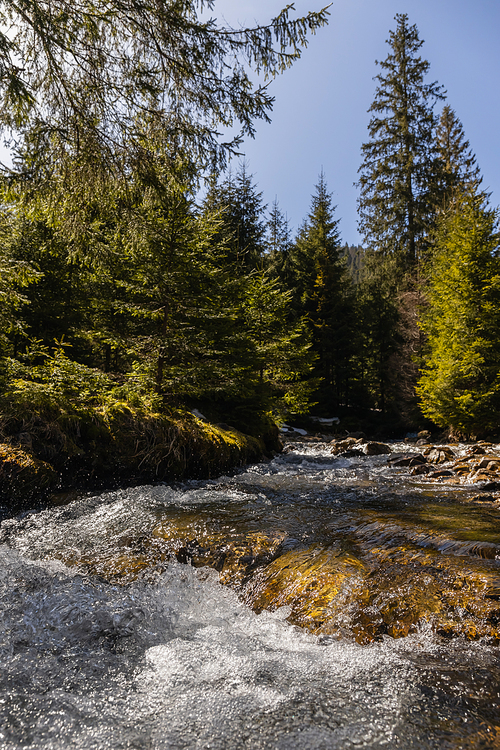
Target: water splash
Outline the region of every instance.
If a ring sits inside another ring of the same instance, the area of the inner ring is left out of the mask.
[[[417,618],[415,632],[399,641],[381,633],[365,646],[354,641],[354,625],[360,610],[349,609],[353,595],[371,594],[362,604],[364,614],[374,620],[404,603],[415,608],[435,597],[440,607],[444,582],[461,581],[462,588],[449,587],[448,606],[462,622],[483,617],[479,610],[466,611],[472,600],[497,606],[498,561],[473,554],[471,544],[493,546],[494,523],[486,510],[460,505],[459,490],[425,488],[386,464],[383,457],[347,459],[330,456],[325,446],[307,447],[233,477],[169,487],[143,487],[81,498],[70,504],[2,524],[0,599],[0,700],[1,750],[201,749],[288,750],[346,748],[430,749],[499,747],[500,673],[498,649],[486,640],[442,639],[431,621]],[[346,575],[340,583],[337,627],[319,627],[320,636],[293,625],[295,603],[278,597],[269,610],[256,614],[237,596],[288,555],[302,561],[312,581],[332,566]],[[205,533],[234,544],[261,536],[280,542],[273,552],[275,562],[262,559],[248,580],[234,578],[234,589],[220,584],[218,571],[177,563],[175,543],[184,544],[195,527]],[[177,521],[186,536],[168,539],[154,532]],[[470,599],[471,584],[477,587],[476,599]]]

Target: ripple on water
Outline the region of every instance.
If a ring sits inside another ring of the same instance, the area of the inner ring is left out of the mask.
[[[365,648],[353,642],[316,638],[286,623],[287,610],[256,615],[246,608],[229,589],[221,587],[213,576],[176,563],[152,585],[139,582],[122,590],[76,576],[58,564],[27,563],[17,553],[1,549],[2,561],[6,573],[1,597],[24,586],[24,596],[9,601],[6,628],[2,630],[2,748],[58,749],[66,748],[261,748],[438,748],[447,734],[435,718],[439,713],[456,726],[460,741],[489,727],[477,718],[481,696],[470,697],[471,682],[462,671],[467,658],[474,658],[481,670],[492,669],[491,654],[475,645],[441,648],[424,632],[398,643],[388,639]],[[441,694],[447,673],[462,680],[448,697]],[[451,698],[464,695],[458,710]],[[430,709],[434,726],[423,720]],[[432,672],[439,675],[437,687],[430,678]]]
[[[230,477],[176,486],[137,487],[80,500],[2,524],[0,597],[0,701],[2,750],[199,748],[289,750],[344,748],[500,748],[498,728],[500,681],[498,649],[480,635],[488,625],[490,634],[500,621],[498,560],[477,554],[497,545],[496,517],[491,510],[460,505],[461,489],[419,488],[404,472],[387,467],[384,457],[348,459],[333,457],[324,446],[308,447]],[[219,572],[175,561],[181,547],[196,566],[212,559]],[[386,634],[409,635],[396,641]],[[220,586],[219,575],[232,587]],[[258,616],[242,599],[261,611]]]

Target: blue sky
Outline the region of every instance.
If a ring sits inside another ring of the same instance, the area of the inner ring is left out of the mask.
[[[247,161],[266,203],[270,204],[276,196],[282,210],[286,212],[295,231],[307,213],[319,172],[323,168],[336,205],[343,242],[358,243],[355,181],[361,158],[360,147],[367,138],[368,110],[375,93],[376,59],[384,60],[389,49],[386,43],[396,13],[407,13],[411,23],[416,23],[423,41],[422,56],[430,62],[429,82],[436,80],[447,89],[447,101],[461,120],[484,177],[484,186],[490,189],[492,205],[500,204],[500,85],[500,0],[336,0],[332,6],[329,26],[319,31],[294,67],[271,84],[276,101],[271,125],[259,123],[255,140],[248,140],[244,147]],[[216,0],[213,16],[233,24],[265,23],[287,3],[279,0]],[[323,6],[313,0],[298,0],[295,5],[299,15]]]

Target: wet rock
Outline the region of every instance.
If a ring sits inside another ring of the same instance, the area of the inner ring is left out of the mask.
[[[478,471],[473,471],[466,477],[466,481],[474,483],[485,483],[489,485],[493,485],[498,484],[496,474],[493,472],[488,472],[485,470],[480,470]]]
[[[481,460],[477,465],[477,469],[485,469],[492,472],[498,472],[500,469],[500,460],[496,457],[487,456]]]
[[[342,453],[347,450],[351,449],[355,446],[359,446],[363,444],[363,439],[358,439],[353,437],[349,437],[342,440],[336,442],[332,445],[331,454],[337,455]]]
[[[453,472],[452,471],[447,469],[443,469],[443,470],[432,471],[428,475],[429,479],[439,479],[451,477],[453,476]]]
[[[408,454],[397,454],[388,460],[389,465],[398,468],[403,467],[411,467],[427,463],[426,458],[422,454],[416,453],[417,454],[412,453]]]
[[[378,442],[369,442],[364,445],[364,450],[365,454],[371,456],[376,455],[391,454],[392,452],[390,446],[386,444]]]
[[[453,465],[453,470],[459,475],[467,475],[471,472],[471,467],[469,463],[466,463],[461,460],[459,462]]]
[[[486,451],[484,447],[478,444],[477,445],[471,446],[467,452],[467,455],[471,456],[474,455],[483,455],[487,452]]]
[[[424,475],[428,474],[433,471],[433,468],[428,464],[417,464],[411,468],[410,473],[412,475]]]
[[[487,492],[498,491],[500,491],[500,482],[498,481],[489,481],[484,484],[482,489]]]
[[[473,545],[469,551],[469,554],[485,559],[496,559],[498,553],[498,549],[495,545],[488,543],[480,543],[480,544]]]
[[[428,441],[431,437],[431,433],[427,430],[423,430],[423,431],[418,432],[417,437],[420,440],[424,440]]]
[[[489,588],[485,593],[485,598],[494,600],[499,601],[500,599],[500,587],[496,587],[498,588]]]
[[[353,457],[357,457],[366,455],[362,449],[358,448],[350,448],[344,451],[342,451],[339,455],[342,457],[350,458]]]
[[[491,494],[482,493],[473,496],[468,499],[472,502],[480,503],[489,502],[496,502],[496,498],[495,496]]]
[[[446,446],[440,446],[436,447],[431,447],[425,450],[424,450],[423,454],[429,463],[440,464],[450,461],[455,458],[455,454],[452,449]]]
[[[175,556],[179,562],[197,567],[209,566],[219,572],[221,583],[237,585],[255,570],[270,563],[284,548],[287,538],[282,532],[277,534],[243,530],[229,534],[213,519],[201,522],[197,513],[193,512],[184,515],[183,519],[175,517],[160,523],[153,530],[153,538],[158,541],[163,552]],[[188,537],[195,531],[197,535],[194,539]],[[291,540],[292,545],[297,540]]]
[[[358,559],[335,548],[323,549],[316,544],[306,549],[290,551],[278,558],[256,575],[246,588],[243,600],[259,612],[265,609],[275,609],[287,605],[292,609],[288,620],[294,624],[301,625],[315,632],[336,615],[341,616],[345,602],[344,587],[349,581],[357,578],[367,572],[366,566]],[[347,590],[350,596],[353,590],[348,587]]]

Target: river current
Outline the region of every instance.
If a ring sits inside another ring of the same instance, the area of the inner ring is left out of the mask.
[[[325,750],[357,748],[426,749],[500,748],[500,666],[497,627],[500,622],[500,509],[492,503],[470,502],[476,488],[429,481],[388,465],[387,456],[335,457],[326,443],[296,443],[270,462],[252,466],[230,477],[168,485],[144,486],[63,498],[47,509],[3,520],[0,530],[0,749],[28,750],[181,750]]]

